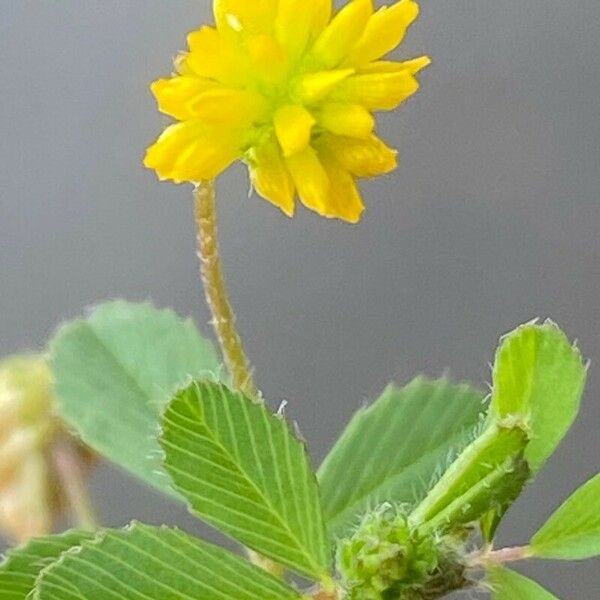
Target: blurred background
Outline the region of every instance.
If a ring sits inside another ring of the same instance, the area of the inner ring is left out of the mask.
[[[435,64],[422,74],[422,91],[397,112],[380,119],[380,134],[400,149],[401,167],[395,174],[363,185],[368,209],[358,227],[325,220],[301,208],[291,221],[266,202],[249,195],[245,169],[236,165],[219,182],[221,233],[225,266],[240,326],[261,387],[274,406],[287,398],[289,414],[300,423],[318,464],[353,412],[393,379],[403,383],[420,372],[435,376],[448,369],[453,377],[484,385],[490,380],[489,362],[501,334],[534,317],[553,317],[579,344],[593,365],[581,415],[568,439],[507,518],[500,537],[503,543],[525,543],[550,512],[574,489],[599,470],[600,435],[600,6],[596,0],[505,0],[497,2],[423,0],[422,16],[402,47],[402,57],[430,53]],[[147,87],[150,81],[171,71],[171,58],[184,46],[186,33],[209,18],[209,0],[1,0],[0,17],[0,353],[41,348],[60,321],[80,314],[85,307],[109,298],[148,299],[193,317],[208,334],[208,317],[197,276],[190,188],[160,183],[140,165],[144,150],[168,121],[157,113]],[[201,530],[185,511],[108,465],[96,471],[92,484],[103,523],[120,526],[133,518]],[[576,564],[536,563],[523,568],[564,599],[589,600],[600,591],[599,560]]]

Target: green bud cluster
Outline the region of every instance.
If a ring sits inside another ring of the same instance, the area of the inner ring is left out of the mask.
[[[405,509],[386,504],[367,514],[351,536],[340,541],[338,546],[337,566],[345,587],[347,600],[421,600],[438,597],[440,582],[452,580],[452,589],[458,589],[465,586],[464,569],[460,563],[455,538],[448,538],[429,533],[423,534],[409,523]]]

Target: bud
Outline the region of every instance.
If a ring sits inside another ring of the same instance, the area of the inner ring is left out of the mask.
[[[343,579],[348,600],[420,600],[440,597],[452,590],[445,588],[443,594],[438,595],[442,582],[452,580],[452,589],[465,588],[467,583],[463,576],[464,568],[460,563],[459,554],[456,549],[456,538],[440,537],[433,533],[422,534],[410,524],[404,507],[394,508],[389,504],[385,504],[366,515],[351,537],[340,541],[337,554],[338,569]]]

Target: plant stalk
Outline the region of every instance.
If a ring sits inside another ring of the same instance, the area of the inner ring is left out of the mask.
[[[486,549],[474,553],[467,557],[468,566],[473,567],[484,567],[491,564],[501,564],[525,560],[532,557],[532,552],[530,546],[506,547],[498,550]]]
[[[204,181],[196,186],[194,191],[195,207],[195,220],[197,228],[197,250],[200,261],[200,272],[206,300],[212,315],[212,323],[223,354],[227,369],[233,381],[234,388],[246,394],[257,402],[262,401],[254,383],[250,363],[245,352],[241,338],[236,326],[236,316],[229,299],[219,251],[216,206],[216,195],[214,181]],[[252,563],[257,565],[277,577],[282,577],[284,569],[272,561],[248,549],[248,555]]]
[[[53,457],[57,473],[68,504],[76,520],[78,527],[86,531],[95,532],[99,527],[98,522],[87,487],[85,470],[77,449],[72,442],[64,436],[59,436],[53,447]]]
[[[504,563],[515,562],[528,559],[532,556],[531,548],[528,546],[521,546],[517,547],[510,547],[488,552],[486,555],[486,560],[499,563]]]
[[[212,315],[212,324],[222,351],[227,368],[232,378],[234,387],[253,398],[258,398],[259,394],[253,381],[252,370],[236,326],[236,317],[229,299],[222,267],[217,236],[216,195],[214,181],[206,181],[199,184],[194,190],[195,206],[195,218],[197,229],[197,248],[201,266],[201,277],[207,302]]]

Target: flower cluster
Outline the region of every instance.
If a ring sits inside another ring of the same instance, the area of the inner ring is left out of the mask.
[[[48,533],[52,527],[55,502],[54,491],[57,487],[52,484],[46,449],[54,434],[55,425],[52,415],[52,394],[50,370],[43,359],[34,356],[13,358],[0,363],[0,530],[21,542],[33,536]]]
[[[401,509],[395,510],[390,505],[384,505],[373,512],[367,514],[351,537],[344,540],[340,543],[338,551],[338,569],[343,578],[350,600],[385,600],[414,598],[413,592],[421,589],[435,572],[440,562],[440,551],[433,536],[421,536],[409,523],[407,518]]]
[[[92,454],[66,432],[63,423],[55,416],[56,401],[53,389],[52,373],[44,357],[37,355],[12,356],[0,362],[0,533],[19,542],[27,542],[30,538],[49,534],[69,503],[61,474],[59,447],[67,440],[83,471],[87,472],[92,462]]]
[[[419,89],[415,74],[430,63],[427,56],[403,62],[382,59],[402,41],[406,31],[419,13],[415,0],[404,0],[376,11],[372,0],[351,0],[336,14],[331,0],[214,0],[216,27],[203,27],[188,36],[189,51],[178,56],[174,76],[154,82],[152,89],[161,111],[179,121],[168,127],[146,154],[145,165],[155,170],[161,179],[197,183],[213,179],[238,159],[249,166],[252,183],[259,194],[292,216],[297,195],[305,206],[323,216],[357,222],[364,208],[356,179],[389,173],[397,164],[396,152],[375,135],[374,111],[391,111]]]

